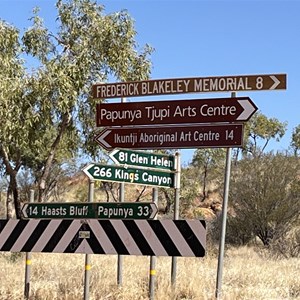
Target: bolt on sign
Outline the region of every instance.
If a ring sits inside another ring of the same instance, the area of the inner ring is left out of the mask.
[[[103,99],[125,97],[149,96],[154,95],[165,95],[170,94],[193,93],[217,92],[236,91],[246,91],[269,90],[286,90],[286,74],[262,74],[260,75],[250,75],[228,76],[201,77],[185,78],[162,79],[142,81],[127,82],[100,84],[96,84],[92,86],[93,98]]]

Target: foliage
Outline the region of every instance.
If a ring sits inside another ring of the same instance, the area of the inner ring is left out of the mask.
[[[299,155],[300,149],[300,124],[293,129],[291,144],[292,150],[293,148],[294,154],[295,156]]]
[[[86,153],[94,157],[98,157],[99,149],[93,141],[95,112],[95,100],[91,98],[90,92],[92,84],[96,82],[104,82],[112,77],[121,81],[145,79],[149,77],[151,65],[149,57],[153,50],[148,44],[141,51],[135,40],[136,33],[133,20],[126,11],[119,12],[108,15],[103,14],[103,7],[89,0],[58,0],[56,4],[58,15],[57,19],[58,29],[56,33],[52,33],[45,26],[42,19],[38,14],[39,10],[35,8],[31,27],[27,29],[20,38],[18,30],[2,21],[0,23],[0,66],[2,70],[0,77],[0,116],[3,121],[0,125],[0,157],[4,165],[3,171],[10,176],[10,186],[15,203],[15,207],[19,206],[19,199],[17,181],[16,176],[22,166],[31,170],[39,184],[39,201],[44,200],[53,164],[61,164],[68,159],[75,158],[78,153]],[[27,56],[34,59],[36,67],[29,71],[24,61],[19,58]]]
[[[257,111],[245,125],[245,130],[244,135],[246,139],[243,150],[245,154],[250,153],[254,156],[260,155],[265,149],[271,139],[278,141],[282,138],[285,133],[287,124],[286,122],[281,122],[275,118],[269,118]]]
[[[180,202],[180,207],[182,211],[183,214],[193,206],[195,205],[195,201],[198,197],[199,199],[200,187],[199,180],[196,180],[196,178],[199,178],[199,170],[196,168],[192,166],[187,166],[189,167],[182,168],[181,175],[181,184],[180,197],[181,195]]]
[[[225,162],[225,158],[226,150],[222,148],[215,148],[211,149],[199,149],[195,151],[192,161],[192,165],[195,169],[194,168],[195,173],[193,177],[193,181],[195,178],[199,178],[201,189],[200,194],[202,199],[200,200],[204,201],[208,196],[209,189],[208,188],[209,182],[212,186],[212,184],[216,184],[219,186],[223,173]]]
[[[61,202],[71,200],[65,197],[70,188],[68,183],[71,181],[72,183],[72,178],[76,178],[78,172],[77,165],[75,160],[69,160],[61,164],[58,162],[52,165],[51,170],[48,181],[45,191],[45,196],[44,198],[46,202],[52,201],[56,201]],[[28,168],[19,172],[17,177],[19,186],[19,194],[20,202],[27,202],[30,197],[30,190],[35,190],[35,184],[34,180],[40,176],[33,173],[34,170]],[[37,195],[34,196],[37,198]]]
[[[240,161],[233,171],[232,179],[230,189],[230,202],[233,206],[234,211],[228,222],[228,234],[233,235],[242,242],[247,242],[252,235],[258,237],[264,245],[269,245],[272,240],[282,238],[287,231],[291,229],[299,219],[300,208],[300,162],[296,157],[285,155],[278,153],[276,155],[269,153],[259,157],[251,158],[245,158]]]
[[[17,200],[18,196],[16,175],[22,164],[21,154],[27,146],[28,135],[32,124],[30,120],[30,104],[24,96],[25,91],[24,86],[28,81],[20,54],[21,46],[18,39],[19,31],[5,22],[0,20],[0,66],[1,70],[0,79],[0,117],[1,121],[0,126],[0,162],[3,162],[0,168],[1,174],[8,174],[10,177],[7,193],[7,215],[11,217],[9,209],[12,205],[13,201],[18,212],[19,209]]]
[[[282,237],[275,241],[271,243],[270,247],[271,253],[277,257],[292,258],[290,257],[300,258],[300,225],[299,225],[287,232]]]
[[[224,268],[222,299],[251,299],[260,300],[299,299],[300,294],[299,259],[266,259],[265,251],[258,254],[255,248],[243,246],[245,247],[227,247]],[[205,258],[181,257],[177,259],[177,269],[176,290],[170,283],[170,257],[157,257],[155,268],[157,275],[155,279],[154,298],[167,300],[182,299],[196,300],[205,299],[215,299],[216,281],[216,267],[218,263],[217,248],[208,249]],[[32,281],[29,298],[44,300],[48,299],[57,300],[67,299],[82,300],[84,292],[84,260],[82,255],[70,254],[36,253],[32,256]],[[124,256],[122,275],[124,279],[121,289],[116,282],[117,255],[92,255],[90,278],[91,282],[89,292],[90,299],[103,299],[134,300],[149,299],[149,257],[137,256]],[[24,300],[24,260],[12,264],[6,257],[9,253],[2,253],[0,257],[0,268],[5,276],[1,277],[0,299]]]

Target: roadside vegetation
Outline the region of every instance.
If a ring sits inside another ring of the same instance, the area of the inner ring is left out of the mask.
[[[96,145],[93,139],[99,128],[95,129],[95,108],[97,101],[91,97],[91,85],[97,82],[105,82],[113,78],[117,81],[145,80],[151,78],[151,55],[154,49],[147,44],[141,47],[136,43],[134,21],[126,11],[106,15],[103,7],[86,0],[61,1],[56,2],[57,12],[57,32],[51,32],[44,23],[37,8],[33,12],[31,27],[22,31],[0,19],[0,146],[0,219],[21,218],[21,206],[29,200],[30,190],[34,190],[36,202],[86,202],[88,197],[88,181],[81,171],[84,165],[93,161],[105,164],[109,161],[108,153]],[[230,185],[223,286],[225,299],[300,299],[300,124],[293,129],[289,147],[280,151],[267,151],[270,141],[279,143],[286,132],[287,121],[265,116],[258,110],[245,125],[243,148],[233,149]],[[208,254],[202,259],[179,258],[179,270],[175,291],[170,284],[170,258],[158,258],[157,266],[156,299],[214,299],[218,248],[223,197],[224,172],[226,149],[197,149],[188,164],[182,167],[179,215],[182,219],[203,219],[207,221]],[[33,257],[31,291],[31,299],[82,299],[83,287],[84,259],[82,255],[35,253]],[[91,299],[148,299],[149,257],[125,257],[124,284],[120,288],[116,283],[116,257],[93,255],[92,267]],[[1,252],[0,257],[0,299],[23,299],[25,254]],[[158,218],[173,218],[175,193],[173,189],[158,188]],[[118,201],[120,189],[118,182],[96,182],[94,201]],[[126,184],[124,201],[152,201],[152,187]],[[34,66],[28,66],[28,61],[35,61]],[[159,151],[171,154],[175,151]]]
[[[300,262],[297,258],[281,259],[273,258],[266,250],[245,246],[240,247],[230,247],[226,250],[225,255],[222,290],[223,299],[228,300],[236,299],[245,300],[288,300],[300,299],[300,280],[299,276]],[[217,263],[216,249],[210,249],[205,258],[178,258],[177,275],[175,289],[171,284],[171,258],[161,257],[157,258],[156,270],[155,299],[178,300],[214,300]],[[84,265],[84,255],[33,253],[32,257],[30,291],[30,300],[48,300],[52,299],[71,300],[83,299]],[[125,256],[123,266],[123,286],[117,286],[117,256],[92,255],[91,263],[92,267],[91,272],[90,299],[99,300],[109,299],[114,300],[136,300],[149,299],[149,257]],[[25,254],[0,253],[1,278],[0,299],[23,299],[24,283]]]

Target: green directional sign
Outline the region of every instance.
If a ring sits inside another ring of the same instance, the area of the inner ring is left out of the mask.
[[[25,203],[22,208],[22,213],[24,218],[49,219],[125,219],[153,219],[157,213],[157,207],[155,203],[135,202],[121,202],[117,203],[113,202],[99,202],[97,203]]]
[[[175,174],[173,173],[153,170],[122,166],[107,165],[95,164],[90,164],[84,168],[83,171],[90,179],[95,180],[107,181],[120,182],[124,182],[134,184],[138,184],[145,185],[166,187],[168,188],[175,187]]]
[[[114,150],[109,153],[110,158],[117,164],[125,164],[133,166],[145,167],[149,168],[162,169],[168,171],[176,171],[175,160],[175,155],[160,154],[142,151],[134,151],[132,150],[115,148]]]

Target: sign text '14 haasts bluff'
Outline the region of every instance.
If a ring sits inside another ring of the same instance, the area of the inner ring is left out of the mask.
[[[124,202],[120,203],[112,202],[79,203],[65,203],[25,203],[22,208],[22,213],[24,218],[47,219],[98,219],[153,219],[157,213],[157,207],[155,203],[137,202]]]
[[[131,97],[169,94],[192,93],[217,92],[234,91],[274,90],[282,90],[286,89],[286,74],[266,74],[262,75],[251,75],[229,76],[200,77],[190,78],[159,79],[153,80],[118,83],[98,84],[93,85],[93,98],[108,98]]]

